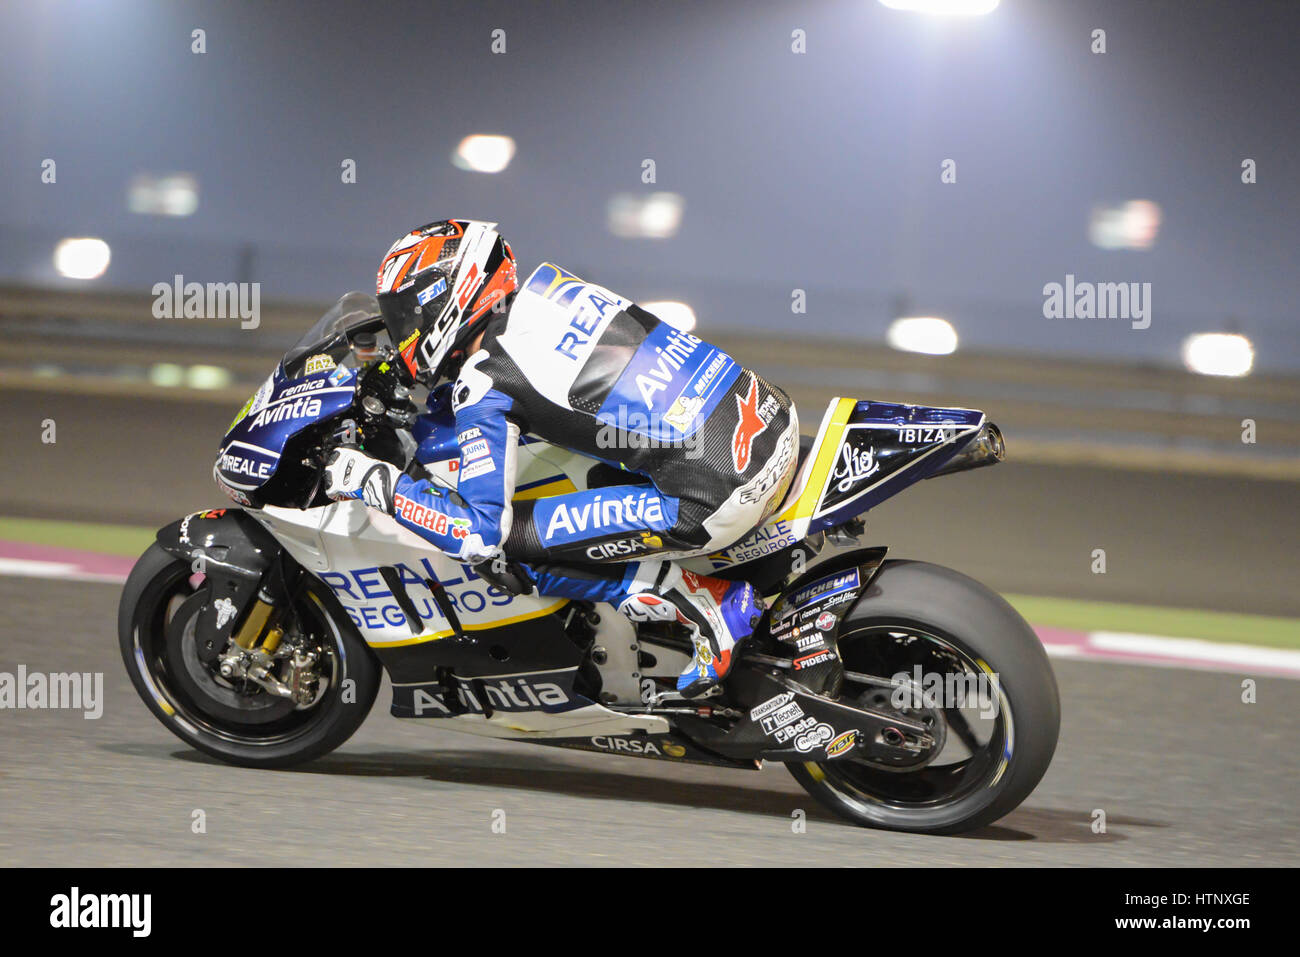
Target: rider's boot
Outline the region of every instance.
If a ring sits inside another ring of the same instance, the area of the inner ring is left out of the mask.
[[[752,586],[744,582],[732,582],[701,575],[682,569],[670,562],[643,562],[628,596],[619,604],[619,611],[633,621],[661,620],[676,621],[690,629],[694,653],[690,664],[677,679],[677,690],[685,698],[698,697],[719,684],[729,673],[743,643],[752,633],[763,612],[763,607]]]

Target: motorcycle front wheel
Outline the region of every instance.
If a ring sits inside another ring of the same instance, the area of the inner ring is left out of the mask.
[[[128,577],[119,607],[119,641],[124,663],[138,694],[157,718],[184,743],[233,765],[262,768],[288,767],[322,756],[343,744],[364,722],[378,691],[382,670],[371,652],[316,579],[310,579],[295,613],[307,643],[318,658],[319,697],[306,707],[273,694],[246,679],[228,677],[199,654],[194,626],[211,587],[202,575],[193,574],[190,565],[154,544],[143,554]]]

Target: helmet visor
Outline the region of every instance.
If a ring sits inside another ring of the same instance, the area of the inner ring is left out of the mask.
[[[442,357],[446,351],[446,344],[442,340],[454,335],[456,314],[443,315],[451,299],[451,290],[447,276],[439,271],[422,276],[412,285],[400,292],[379,296],[381,315],[394,347],[403,357],[411,374],[415,376],[431,373],[436,370],[421,367],[430,356]],[[417,341],[417,334],[434,341]]]
[[[409,289],[399,293],[390,293],[379,297],[380,313],[393,346],[400,350],[410,336],[418,330],[418,321],[421,314],[415,311],[416,303],[414,289]]]

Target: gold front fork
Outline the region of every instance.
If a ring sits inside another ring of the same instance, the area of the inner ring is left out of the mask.
[[[261,650],[269,654],[274,653],[278,647],[283,637],[284,631],[278,627],[271,627],[267,632],[265,637],[261,645]]]
[[[254,606],[250,611],[245,621],[234,638],[235,643],[246,650],[251,650],[261,635],[274,609],[272,605],[266,602],[259,596]],[[274,644],[266,650],[271,651],[278,645],[283,633],[279,628],[272,628],[267,637],[267,641],[264,646],[274,640]]]

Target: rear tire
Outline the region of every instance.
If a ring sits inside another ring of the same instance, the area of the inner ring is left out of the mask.
[[[877,659],[883,643],[909,641],[914,653],[928,635],[936,644],[976,663],[983,661],[997,676],[1001,698],[994,730],[990,733],[987,757],[972,752],[967,765],[955,765],[968,780],[958,781],[958,772],[945,775],[941,750],[934,767],[883,770],[846,757],[826,762],[787,765],[800,784],[834,813],[863,826],[922,833],[949,834],[964,832],[992,823],[1015,809],[1036,787],[1052,760],[1059,733],[1060,709],[1057,684],[1045,651],[1029,625],[1004,599],[978,582],[951,569],[916,561],[887,561],[840,628],[839,648],[847,670],[867,672],[861,663]],[[853,693],[847,679],[840,698]],[[951,777],[952,795],[942,793]]]
[[[344,743],[364,722],[379,690],[382,670],[367,646],[324,587],[311,577],[300,613],[311,625],[330,666],[330,684],[320,699],[307,710],[296,710],[290,701],[262,692],[241,695],[225,687],[194,655],[178,661],[177,642],[167,640],[168,628],[177,627],[176,618],[197,612],[205,584],[192,585],[190,565],[154,544],[140,557],[129,576],[119,606],[119,641],[124,663],[138,694],[157,718],[184,743],[228,763],[248,767],[281,769],[325,755]]]

